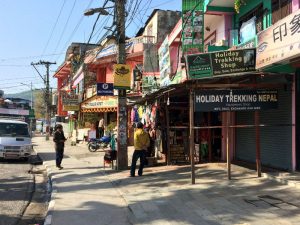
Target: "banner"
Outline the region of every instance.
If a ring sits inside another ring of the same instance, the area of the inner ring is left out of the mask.
[[[210,90],[196,91],[194,100],[195,102],[195,111],[200,112],[226,111],[252,111],[261,110],[274,109],[278,108],[278,94],[277,90],[250,90]]]
[[[158,50],[159,61],[160,77],[161,84],[167,84],[165,85],[160,85],[163,86],[167,86],[170,82],[171,67],[170,58],[169,46],[169,42],[168,41],[169,37],[168,34]]]
[[[256,68],[259,69],[269,66],[275,63],[289,63],[289,60],[300,56],[300,27],[299,23],[300,17],[300,8],[297,11],[280,20],[276,23],[265,30],[257,34],[258,44],[256,62]]]
[[[182,11],[183,9],[182,16],[182,44],[183,52],[188,54],[192,53],[203,52],[204,38],[204,14],[203,10],[204,6],[204,1],[202,0],[183,0],[182,3]]]
[[[131,83],[131,69],[129,65],[123,64],[115,64],[114,67],[114,88],[117,89],[130,89]]]

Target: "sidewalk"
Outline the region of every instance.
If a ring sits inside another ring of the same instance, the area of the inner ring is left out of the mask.
[[[34,142],[39,145],[35,147],[52,173],[54,192],[53,198],[55,202],[51,202],[49,215],[52,215],[52,220],[48,219],[47,224],[59,225],[96,224],[148,224],[163,225],[168,224],[172,225],[187,224],[237,224],[241,225],[256,224],[300,224],[300,189],[286,185],[264,178],[257,178],[255,171],[232,165],[232,180],[228,182],[225,164],[205,164],[197,165],[195,186],[190,184],[190,166],[166,166],[145,168],[143,177],[128,178],[129,171],[118,171],[102,168],[104,153],[89,153],[86,145],[74,146],[67,146],[65,154],[67,155],[63,161],[64,170],[56,170],[54,162],[54,150],[51,142],[46,142],[41,138],[34,138]],[[299,181],[300,176],[296,173],[291,177],[287,172],[284,177]]]

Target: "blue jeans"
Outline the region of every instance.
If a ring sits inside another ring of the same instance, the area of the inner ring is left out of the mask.
[[[146,158],[146,151],[144,150],[135,150],[132,157],[132,161],[130,173],[131,176],[135,176],[136,163],[139,158],[140,160],[140,164],[138,172],[139,177],[140,176],[142,176]]]
[[[56,150],[56,166],[59,167],[61,166],[62,158],[63,160],[64,149],[60,149]]]

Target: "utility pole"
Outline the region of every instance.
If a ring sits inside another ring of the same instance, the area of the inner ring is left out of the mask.
[[[50,132],[50,96],[49,75],[49,68],[51,64],[56,64],[56,62],[42,61],[41,60],[37,63],[31,63],[31,64],[37,71],[42,78],[44,82],[46,87],[45,94],[46,113],[46,125],[47,123],[46,132],[46,140],[49,140]],[[35,65],[45,65],[46,67],[46,74],[44,79],[36,68]]]
[[[117,116],[118,120],[117,124],[118,126],[118,136],[117,138],[118,142],[117,169],[120,170],[124,170],[128,169],[128,161],[127,138],[127,108],[126,89],[118,89],[118,112]],[[118,49],[117,64],[126,64],[125,37],[126,39],[125,32],[125,4],[126,0],[115,0],[116,8],[116,22]]]

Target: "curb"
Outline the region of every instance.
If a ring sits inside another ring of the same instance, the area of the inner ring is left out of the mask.
[[[275,176],[267,173],[262,173],[262,177],[263,177],[270,180],[278,182],[285,185],[299,189],[300,189],[300,183],[292,180],[288,180],[283,178],[284,177],[280,177],[280,173],[279,176]]]
[[[48,179],[49,179],[48,184],[48,189],[50,192],[50,196],[48,204],[48,207],[46,215],[44,222],[44,225],[50,225],[52,224],[52,220],[55,202],[55,199],[57,191],[56,186],[55,177],[56,176],[52,175],[52,171],[47,164],[43,162],[43,166],[46,168]]]

